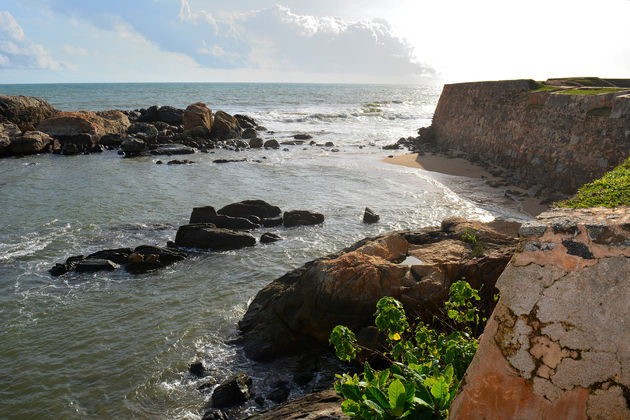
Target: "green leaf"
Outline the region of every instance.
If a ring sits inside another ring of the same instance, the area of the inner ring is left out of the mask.
[[[375,387],[369,387],[365,389],[366,397],[371,400],[375,402],[384,409],[386,410],[390,408],[390,405],[387,397],[384,392],[379,389]]]
[[[448,385],[443,377],[439,377],[436,381],[431,388],[431,394],[434,398],[438,406],[443,407],[445,402],[448,400],[449,393],[449,389]]]
[[[454,376],[454,369],[452,365],[450,364],[446,366],[443,373],[445,380],[448,385],[452,384]]]
[[[364,404],[370,408],[373,411],[379,415],[378,419],[379,418],[383,418],[385,414],[385,410],[382,408],[375,402],[368,399],[364,401]]]
[[[356,384],[350,382],[346,382],[341,385],[341,391],[344,396],[349,399],[351,399],[357,401],[361,401],[362,399],[362,394],[359,388]]]
[[[373,372],[368,362],[365,362],[364,367],[364,376],[368,383],[374,381],[375,377]]]
[[[346,415],[353,418],[359,418],[360,414],[360,406],[357,402],[350,400],[344,400],[341,404],[342,412]]]
[[[405,406],[406,396],[406,392],[404,386],[400,380],[396,379],[390,385],[388,389],[389,401],[391,409],[399,408],[403,408]]]
[[[456,319],[458,317],[459,313],[458,311],[451,309],[449,310],[448,310],[447,314],[450,319]]]
[[[379,388],[383,388],[389,378],[390,372],[388,369],[382,370],[379,378]]]

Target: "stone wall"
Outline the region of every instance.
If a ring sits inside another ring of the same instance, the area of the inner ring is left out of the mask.
[[[467,83],[445,85],[434,114],[432,127],[433,140],[440,149],[456,149],[464,152],[470,158],[487,166],[498,166],[505,169],[508,177],[517,184],[527,188],[537,185],[544,187],[543,195],[551,196],[556,191],[571,195],[582,185],[599,177],[622,162],[630,153],[630,90],[614,93],[594,95],[576,95],[545,91],[541,92],[530,92],[535,86],[532,80],[514,80],[510,81]],[[596,108],[605,114],[610,110],[610,116],[591,115]]]
[[[537,219],[522,226],[520,246],[496,284],[502,295],[481,337],[479,349],[465,376],[451,409],[451,419],[615,419],[630,419],[630,208],[616,209],[556,210],[541,214]]]

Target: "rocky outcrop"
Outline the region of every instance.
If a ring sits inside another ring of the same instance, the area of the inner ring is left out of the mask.
[[[556,210],[541,214],[537,219],[521,228],[521,243],[517,252],[497,282],[501,297],[485,329],[476,355],[466,374],[451,408],[450,418],[459,420],[484,418],[501,419],[529,418],[554,419],[630,419],[628,399],[630,384],[630,306],[630,208],[615,209]]]
[[[183,117],[184,131],[196,136],[203,137],[209,136],[213,126],[213,118],[212,111],[203,103],[199,102],[188,106],[184,112]]]
[[[450,284],[464,276],[476,288],[482,288],[483,306],[489,314],[493,305],[494,284],[513,253],[516,242],[515,236],[498,233],[494,228],[506,231],[509,226],[489,225],[457,219],[451,219],[444,222],[442,227],[415,231],[397,232],[361,241],[340,253],[312,261],[274,281],[258,293],[239,325],[242,343],[248,356],[258,360],[266,360],[286,355],[296,354],[306,349],[325,348],[330,332],[335,325],[343,324],[358,332],[372,324],[375,304],[382,296],[393,296],[403,302],[409,314],[421,316],[426,322],[432,322],[436,311],[447,297]],[[461,239],[464,234],[475,235],[479,249]]]
[[[127,116],[121,112],[116,110],[109,110],[105,111],[99,111],[95,113],[97,117],[101,117],[100,125],[102,125],[102,131],[103,135],[109,135],[113,134],[118,135],[125,135],[128,128],[131,124]]]
[[[211,136],[219,140],[225,140],[240,137],[241,129],[239,124],[236,118],[230,115],[223,111],[217,111],[214,116],[214,119],[211,132]]]
[[[215,210],[212,206],[201,207],[193,208],[189,222],[190,224],[209,223],[217,226],[215,227],[236,230],[249,230],[257,228],[261,226],[243,217],[234,217],[217,214]]]
[[[43,99],[39,98],[23,96],[14,96],[0,95],[0,122],[10,122],[22,127],[27,131],[31,130],[43,120],[51,117],[58,112],[48,102]]]
[[[77,112],[61,112],[52,117],[42,121],[37,127],[38,130],[44,132],[58,140],[63,144],[70,143],[81,145],[92,145],[98,142],[103,135],[108,134],[113,134],[124,135],[130,125],[130,123],[127,116],[119,111],[102,111],[97,113],[86,111],[81,111]]]
[[[240,372],[227,379],[214,390],[211,400],[211,406],[215,408],[227,408],[245,403],[251,396],[250,388],[252,384],[252,379],[244,372]]]
[[[433,144],[440,150],[456,150],[464,153],[466,157],[489,168],[501,167],[510,181],[524,188],[541,186],[542,190],[537,192],[546,196],[554,196],[559,191],[572,195],[582,185],[602,176],[606,172],[620,164],[630,153],[630,90],[590,95],[535,90],[540,86],[531,80],[512,80],[508,81],[445,84],[434,114],[431,128],[423,130],[419,139],[419,151],[424,141]]]
[[[342,414],[341,405],[343,398],[338,395],[335,390],[330,389],[324,391],[316,392],[274,407],[268,410],[246,417],[246,419],[257,420],[291,419],[318,420],[346,420],[350,418]]]
[[[12,154],[19,155],[37,154],[38,153],[44,152],[48,145],[52,142],[52,138],[45,133],[37,131],[29,131],[11,139],[8,149]]]
[[[256,245],[256,239],[250,234],[231,230],[218,228],[214,224],[206,223],[208,224],[201,223],[199,224],[192,224],[180,226],[176,235],[175,244],[180,247],[206,249],[219,250],[230,250]]]

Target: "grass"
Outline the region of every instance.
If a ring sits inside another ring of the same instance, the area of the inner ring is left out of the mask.
[[[544,85],[534,90],[531,90],[528,92],[532,93],[548,91],[555,91],[563,89],[560,87],[554,86]]]
[[[610,208],[626,205],[630,205],[630,157],[624,163],[607,173],[601,178],[581,187],[573,198],[562,202],[555,203],[555,207],[574,208],[607,207]]]
[[[586,88],[582,89],[573,89],[563,90],[557,93],[562,94],[585,95],[593,95],[602,94],[613,93],[621,91],[628,90],[627,88]]]
[[[601,107],[599,108],[595,108],[588,111],[587,114],[588,116],[592,116],[607,117],[611,115],[612,108],[610,107]]]

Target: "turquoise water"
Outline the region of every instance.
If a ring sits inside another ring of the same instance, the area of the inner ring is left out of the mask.
[[[318,142],[333,141],[341,151],[334,153],[328,148],[292,146],[286,151],[217,152],[187,157],[198,163],[179,166],[155,165],[155,158],[122,159],[115,152],[71,157],[49,155],[0,159],[0,418],[99,418],[198,419],[209,396],[196,390],[200,382],[187,376],[187,365],[198,358],[205,361],[211,377],[219,381],[238,369],[255,370],[236,348],[224,343],[237,332],[235,328],[253,295],[270,281],[311,259],[342,248],[366,236],[393,230],[438,224],[443,218],[456,215],[490,221],[497,214],[519,214],[496,203],[499,196],[478,181],[446,176],[384,163],[380,146],[413,134],[419,126],[428,125],[440,88],[335,85],[175,84],[135,84],[131,85],[54,85],[0,86],[0,93],[33,95],[46,98],[59,109],[129,109],[156,104],[184,105],[199,101],[209,102],[212,108],[254,115],[281,140],[297,132],[310,132]],[[201,253],[163,270],[136,276],[122,272],[52,278],[46,270],[71,255],[90,253],[102,248],[151,244],[164,245],[187,220],[193,206],[212,205],[218,208],[233,201],[261,198],[284,209],[313,209],[328,217],[322,226],[271,229],[285,239],[275,244],[221,253]],[[367,226],[360,221],[365,205],[381,214],[381,223]],[[250,161],[218,166],[212,159],[246,157]]]

